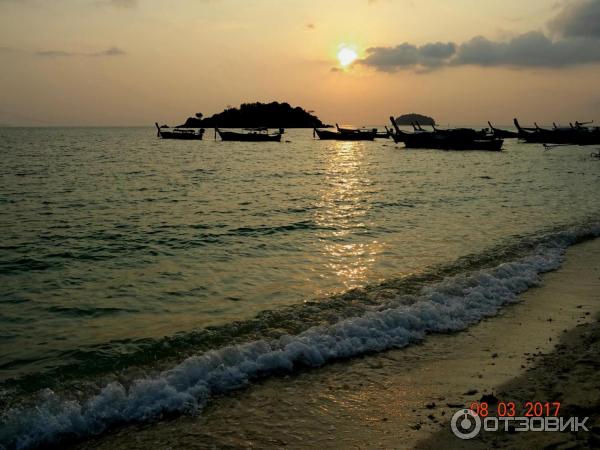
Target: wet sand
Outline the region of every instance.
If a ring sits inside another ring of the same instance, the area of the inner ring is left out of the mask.
[[[600,405],[599,344],[600,328],[596,318],[600,310],[600,239],[570,247],[565,262],[559,270],[543,275],[542,285],[521,295],[521,302],[504,308],[500,314],[460,333],[430,336],[421,344],[341,362],[288,376],[268,379],[242,390],[217,398],[198,417],[182,417],[149,425],[126,427],[76,445],[77,449],[218,448],[439,448],[538,447],[556,443],[555,449],[574,444],[587,448],[598,436],[593,432],[580,436],[561,433],[491,433],[467,442],[454,438],[447,423],[456,410],[478,400],[486,393],[492,393],[506,401],[561,401],[565,412],[591,416],[597,428]],[[545,440],[538,446],[537,439]]]
[[[544,402],[561,401],[560,417],[570,417],[589,418],[585,423],[589,431],[567,432],[558,433],[554,432],[485,432],[470,440],[460,441],[451,434],[449,424],[436,433],[415,445],[418,450],[447,448],[464,449],[482,449],[495,448],[518,449],[547,449],[600,448],[600,316],[596,316],[596,321],[589,323],[581,324],[563,336],[553,352],[534,356],[535,364],[520,376],[498,387],[495,393],[499,400],[508,399],[520,404],[533,400]]]

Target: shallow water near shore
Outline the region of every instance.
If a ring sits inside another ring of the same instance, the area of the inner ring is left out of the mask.
[[[301,371],[293,376],[275,377],[250,387],[221,397],[210,403],[200,416],[182,417],[151,425],[127,426],[108,435],[75,445],[72,449],[143,449],[149,446],[194,449],[229,448],[330,448],[409,449],[491,448],[478,441],[462,441],[451,434],[448,422],[457,409],[466,407],[486,394],[494,394],[503,401],[512,401],[520,405],[527,401],[561,401],[563,410],[570,411],[585,405],[582,399],[563,394],[564,380],[561,373],[554,379],[557,387],[552,395],[527,386],[518,398],[514,392],[506,393],[506,382],[521,384],[525,378],[535,387],[537,379],[530,373],[543,355],[561,348],[567,332],[593,322],[594,314],[600,311],[600,240],[596,239],[570,247],[563,264],[557,271],[543,275],[541,285],[521,294],[517,303],[504,307],[495,317],[483,321],[461,333],[431,336],[419,344],[338,362],[317,370]],[[588,390],[594,383],[594,368],[588,366]],[[566,357],[565,365],[581,358],[580,353]],[[559,433],[559,441],[574,439],[571,434]],[[585,400],[594,395],[579,388]],[[497,439],[506,439],[506,433],[494,433]]]
[[[45,402],[48,392],[36,399],[44,387],[60,393],[75,385],[80,393],[67,399],[83,403],[114,377],[126,387],[133,378],[122,371],[152,373],[173,367],[188,356],[234,344],[251,346],[250,354],[269,358],[251,378],[269,370],[293,370],[294,364],[314,366],[353,354],[343,347],[312,360],[310,353],[287,362],[258,343],[278,341],[278,352],[294,344],[285,337],[308,333],[301,339],[344,335],[356,340],[349,345],[370,351],[408,344],[423,337],[422,332],[460,329],[492,313],[535,282],[538,274],[559,266],[566,245],[598,234],[600,165],[589,158],[589,150],[568,147],[545,152],[540,147],[507,140],[503,153],[472,152],[408,151],[387,141],[338,143],[314,141],[309,130],[290,130],[281,144],[159,141],[150,129],[0,129],[2,158],[0,278],[2,289],[0,326],[0,389],[7,410],[22,400]],[[161,405],[148,398],[146,414],[130,408],[134,398],[116,388],[111,398],[124,408],[111,418],[95,410],[93,419],[84,414],[61,432],[94,433],[116,420],[153,420],[161,409],[181,413],[202,405],[208,394],[244,384],[244,378],[224,377],[231,385],[216,386],[214,380],[196,391],[179,379],[176,392]],[[426,331],[404,322],[402,340],[397,332],[398,323],[370,322],[360,330],[347,328],[344,322],[401,306],[405,308],[425,304],[416,317],[432,319]],[[480,287],[481,295],[460,307],[432,310],[430,305],[465,297],[457,294]],[[59,401],[47,411],[64,412],[64,404]],[[15,427],[37,424],[43,428],[42,417]],[[240,355],[229,354],[230,363]]]

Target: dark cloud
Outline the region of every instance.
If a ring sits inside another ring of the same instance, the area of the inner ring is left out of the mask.
[[[374,67],[383,71],[393,71],[401,68],[415,66],[418,62],[418,50],[416,46],[408,43],[404,43],[394,47],[374,47],[367,49],[367,57],[360,61],[363,64]]]
[[[481,36],[475,37],[459,45],[451,43],[431,43],[419,47],[406,43],[393,47],[377,47],[368,49],[366,58],[362,59],[359,63],[387,72],[410,68],[429,69],[446,66],[476,65],[483,66],[538,67],[562,67],[600,62],[600,41],[588,38],[566,38],[553,41],[541,32],[530,32],[516,37],[508,41],[492,41]]]
[[[420,62],[422,66],[429,68],[439,67],[439,66],[444,64],[447,60],[455,54],[457,45],[451,42],[445,43],[438,42],[436,43],[431,43],[423,45],[419,49]]]
[[[585,37],[600,38],[600,0],[579,0],[575,2],[568,3],[558,15],[549,24],[550,30],[563,37]]]
[[[375,47],[367,49],[367,56],[360,63],[371,66],[383,71],[393,71],[405,68],[419,66],[433,68],[444,64],[448,58],[452,56],[456,50],[456,45],[450,42],[446,43],[439,42],[435,43],[430,43],[419,47],[408,43],[404,43],[394,47]]]
[[[555,40],[538,31],[524,33],[506,41],[493,41],[481,36],[477,36],[459,45],[451,42],[445,43],[430,43],[420,46],[404,43],[394,47],[374,47],[367,50],[367,56],[357,63],[388,72],[405,69],[430,70],[441,67],[466,65],[522,67],[541,67],[554,68],[593,63],[600,63],[600,0],[579,0],[565,5],[557,17],[549,23],[549,28],[555,32]]]
[[[456,49],[456,45],[452,42],[444,43],[438,42],[424,45],[420,48],[420,52],[424,58],[429,58],[442,59],[447,58],[453,55]]]
[[[456,56],[449,62],[453,65],[506,66],[525,67],[562,67],[574,65],[600,62],[600,42],[584,38],[570,38],[553,41],[540,32],[530,32],[516,37],[506,42],[495,42],[482,37],[476,37],[460,45],[457,50]]]

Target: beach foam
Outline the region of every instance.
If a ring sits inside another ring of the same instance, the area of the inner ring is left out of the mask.
[[[486,317],[496,314],[502,306],[517,301],[518,294],[539,283],[540,274],[560,267],[566,247],[581,240],[600,236],[600,225],[574,229],[547,236],[526,256],[485,269],[450,277],[441,282],[425,287],[417,296],[394,298],[359,317],[344,319],[332,325],[311,328],[295,336],[287,335],[272,341],[261,340],[214,350],[189,358],[174,367],[155,376],[137,380],[127,386],[113,381],[95,395],[83,401],[67,400],[48,390],[36,408],[10,410],[2,420],[0,440],[7,448],[27,448],[57,440],[65,436],[84,436],[100,433],[112,426],[129,422],[141,422],[159,419],[166,414],[192,413],[200,411],[211,396],[245,386],[254,379],[280,372],[291,372],[300,367],[317,367],[334,360],[385,349],[402,347],[425,338],[428,333],[442,333],[462,330]]]

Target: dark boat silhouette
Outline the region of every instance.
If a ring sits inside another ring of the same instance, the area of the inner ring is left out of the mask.
[[[370,129],[364,128],[343,128],[336,124],[336,129],[341,133],[368,133],[375,132],[375,139],[389,139],[389,133],[387,129],[383,133],[375,128]]]
[[[377,139],[389,139],[390,137],[390,135],[388,131],[387,130],[383,132],[379,131],[377,131],[375,137]]]
[[[336,124],[337,131],[334,131],[316,128],[313,129],[313,137],[317,136],[321,140],[329,140],[352,141],[373,141],[377,136],[377,130],[375,129],[370,130],[358,129],[341,128]]]
[[[436,125],[431,125],[434,132],[440,135],[452,137],[466,139],[464,140],[471,139],[475,140],[478,139],[489,139],[490,137],[488,129],[475,130],[470,128],[463,128],[441,129],[435,126]],[[419,131],[425,131],[420,126],[419,127]]]
[[[281,128],[276,132],[270,134],[267,128],[250,128],[246,129],[242,132],[226,131],[220,130],[219,128],[215,128],[215,140],[218,134],[222,141],[260,142],[280,142],[281,138],[284,133],[284,129]]]
[[[489,126],[493,136],[499,138],[505,139],[508,138],[518,138],[519,134],[517,132],[506,130],[495,128],[488,120],[488,124]]]
[[[161,127],[156,123],[155,123],[157,130],[157,137],[164,139],[191,140],[202,140],[205,130],[201,128],[197,130],[189,129],[178,128],[174,128],[170,131],[164,131],[166,126]]]
[[[526,142],[531,143],[574,145],[596,145],[600,144],[600,128],[597,127],[593,128],[585,127],[586,123],[575,122],[575,125],[570,124],[570,127],[557,127],[555,124],[553,129],[548,129],[540,127],[535,123],[535,128],[523,128],[515,117],[514,123],[518,130],[518,138]]]
[[[409,133],[400,130],[393,117],[389,117],[396,133],[390,132],[391,136],[396,143],[403,142],[406,148],[425,149],[460,150],[475,150],[498,151],[502,151],[503,140],[484,134],[480,131],[465,128],[448,130],[439,130],[434,128],[434,131],[426,131],[419,127],[415,127],[415,132]]]

